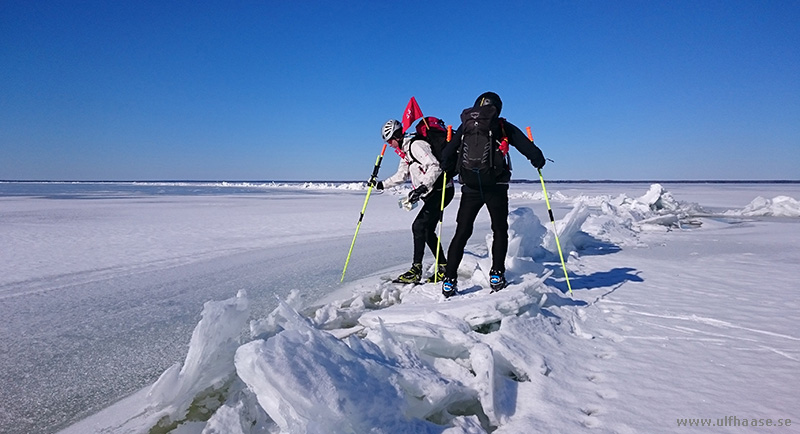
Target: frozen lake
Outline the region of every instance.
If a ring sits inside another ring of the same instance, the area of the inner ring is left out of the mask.
[[[294,289],[308,305],[341,288],[339,278],[366,192],[359,184],[155,183],[0,183],[0,315],[3,319],[0,329],[0,432],[56,432],[153,383],[168,368],[185,357],[194,328],[206,301],[227,299],[245,289],[252,319],[264,318]],[[743,229],[727,232],[740,244],[765,245],[757,254],[762,261],[783,263],[796,301],[798,274],[791,265],[800,262],[797,245],[788,242],[798,234],[798,216],[765,217],[724,214],[741,211],[757,197],[800,197],[799,184],[662,184],[679,201],[697,203],[704,211],[697,216],[714,221],[752,221],[764,232]],[[347,273],[347,282],[367,278],[382,270],[392,270],[408,266],[411,248],[410,225],[414,215],[397,209],[398,196],[389,192],[372,196]],[[556,218],[562,219],[582,197],[595,210],[601,202],[624,194],[635,199],[647,192],[651,184],[547,184]],[[512,185],[510,207],[527,206],[549,227],[539,183]],[[678,267],[689,251],[645,249],[640,256],[658,267]],[[702,234],[709,223],[699,229],[676,230],[659,236],[709,242]],[[453,229],[457,199],[446,211],[443,241],[447,246]],[[471,243],[480,243],[488,228],[488,215],[482,211]],[[755,281],[769,288],[769,273],[754,269]],[[796,341],[785,354],[792,361],[800,357]],[[770,333],[797,336],[794,330],[774,329]],[[718,276],[717,284],[722,288],[731,283]],[[588,257],[582,266],[596,267]],[[706,245],[699,256],[714,251]],[[786,314],[797,320],[797,310]]]

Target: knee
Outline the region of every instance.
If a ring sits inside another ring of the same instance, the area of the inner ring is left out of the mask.
[[[503,222],[497,222],[496,224],[492,224],[492,230],[493,232],[496,236],[501,235],[505,236],[507,238],[507,234],[509,226],[508,225],[507,221],[504,220]]]
[[[491,226],[493,230],[508,230],[509,225],[508,222],[508,213],[498,213],[493,215],[490,215],[491,219]]]
[[[463,226],[459,225],[456,230],[454,237],[456,239],[460,239],[464,240],[469,238],[472,234],[473,230],[473,226],[471,225],[467,226]]]
[[[421,234],[425,232],[426,230],[426,226],[424,221],[420,220],[415,220],[412,224],[412,232],[416,234]]]

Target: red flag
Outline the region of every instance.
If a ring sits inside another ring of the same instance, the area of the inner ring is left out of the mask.
[[[423,115],[421,110],[414,96],[412,96],[405,110],[402,121],[403,129],[403,133],[410,128],[414,121],[422,117]]]

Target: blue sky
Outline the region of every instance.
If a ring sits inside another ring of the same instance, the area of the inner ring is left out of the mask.
[[[434,115],[457,127],[459,113],[487,89],[498,93],[504,101],[503,113],[514,125],[532,127],[536,141],[550,161],[543,171],[547,179],[595,180],[800,179],[800,1],[441,1],[437,2],[297,1],[1,1],[0,10],[0,180],[367,180],[382,144],[378,130],[388,118],[399,118],[410,97],[415,95],[425,115]],[[516,152],[514,178],[538,179],[535,170]],[[380,177],[393,174],[398,158],[387,152]]]

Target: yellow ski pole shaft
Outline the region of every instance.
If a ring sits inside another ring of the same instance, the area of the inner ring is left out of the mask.
[[[368,183],[369,185],[367,193],[357,224],[355,233],[351,243],[350,247],[341,277],[340,284],[344,279],[345,273],[349,263],[354,246],[365,212],[373,187],[374,182],[376,181],[381,162],[388,144],[384,144],[381,152],[376,161],[372,174]]]
[[[435,264],[434,269],[434,282],[438,282],[438,277],[439,255],[441,248],[441,238],[443,218],[443,212],[445,203],[446,185],[447,178],[445,173],[443,173],[442,178],[441,204],[439,220],[438,235],[436,254]]]
[[[537,168],[547,207],[550,219],[553,226],[553,230],[562,267],[570,295],[572,295],[572,290],[564,260],[562,250],[561,248],[554,217],[549,200],[541,170]],[[527,127],[528,138],[533,142],[531,127]]]
[[[445,205],[446,183],[446,174],[443,167],[443,175],[441,204],[439,222],[436,256],[434,270],[434,283],[438,282],[438,277],[439,255],[441,248],[441,236],[443,221],[443,212]],[[452,137],[452,125],[448,125],[447,130],[447,142],[449,143]]]

